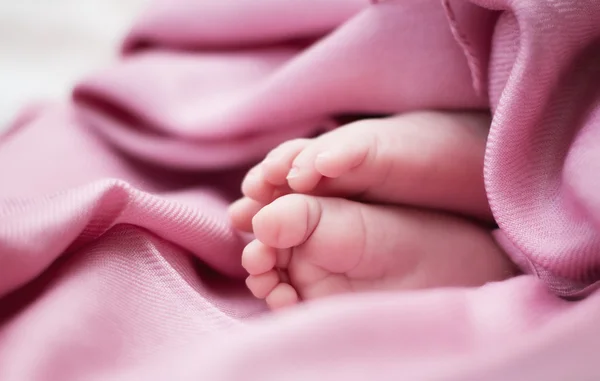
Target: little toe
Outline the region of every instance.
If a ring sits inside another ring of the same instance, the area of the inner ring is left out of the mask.
[[[284,283],[278,283],[274,288],[268,295],[266,298],[266,302],[269,307],[274,310],[291,306],[299,302],[299,297],[296,291],[290,284]]]
[[[253,295],[258,298],[263,299],[267,297],[275,288],[280,282],[279,276],[276,270],[272,270],[265,273],[258,275],[251,275],[247,277],[246,281],[246,285]]]
[[[242,265],[247,272],[251,275],[256,275],[265,273],[273,269],[276,264],[276,249],[270,247],[265,245],[258,240],[254,240],[245,247],[242,254]]]

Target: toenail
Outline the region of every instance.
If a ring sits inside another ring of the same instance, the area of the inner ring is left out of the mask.
[[[300,172],[298,167],[292,167],[287,176],[285,177],[288,179],[290,179],[295,178],[299,176]]]
[[[316,160],[320,160],[330,158],[332,155],[333,154],[329,151],[325,151],[320,153],[316,156]]]

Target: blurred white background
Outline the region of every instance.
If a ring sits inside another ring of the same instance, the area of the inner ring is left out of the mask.
[[[78,80],[115,59],[120,41],[147,0],[0,0],[0,131],[5,128],[19,110],[27,103],[38,100],[60,100],[68,96],[72,87]]]

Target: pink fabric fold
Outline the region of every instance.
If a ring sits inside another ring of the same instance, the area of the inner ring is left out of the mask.
[[[599,380],[595,357],[600,339],[600,302],[596,291],[600,278],[600,66],[600,2],[592,0],[472,0],[429,0],[369,2],[365,0],[292,1],[155,0],[124,40],[122,58],[111,67],[80,82],[69,105],[33,107],[25,111],[0,140],[0,377],[1,381],[107,379],[130,380],[295,380],[318,379],[353,380]],[[239,257],[246,238],[232,230],[225,215],[226,204],[238,196],[239,181],[245,170],[279,142],[336,128],[340,116],[398,113],[429,109],[490,109],[494,116],[486,153],[485,176],[490,203],[499,226],[495,237],[527,275],[477,289],[353,295],[313,302],[277,315],[264,315],[264,306],[245,291]],[[559,297],[586,297],[569,303]]]
[[[590,190],[600,187],[600,161],[596,160],[600,151],[600,17],[600,2],[543,2],[531,7],[520,3],[501,15],[496,25],[489,71],[490,90],[494,119],[488,140],[486,159],[486,182],[490,203],[502,235],[511,243],[507,248],[514,260],[526,270],[539,276],[558,295],[573,297],[582,296],[596,288],[600,277],[600,247],[598,194]],[[496,8],[507,7],[501,2],[492,2]],[[508,60],[513,61],[512,67],[507,65]]]

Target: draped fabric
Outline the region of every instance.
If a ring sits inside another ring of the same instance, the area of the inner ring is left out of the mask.
[[[402,0],[371,3],[366,0],[241,1],[237,0],[155,0],[123,41],[122,57],[112,66],[79,82],[68,105],[37,104],[23,111],[0,139],[0,380],[296,380],[319,379],[352,380],[600,380],[596,356],[600,334],[600,296],[594,292],[600,279],[600,88],[600,2],[593,0]],[[494,236],[526,275],[473,290],[450,289],[343,296],[309,303],[271,316],[245,289],[239,255],[248,238],[231,229],[225,207],[236,197],[243,172],[279,142],[336,128],[340,115],[391,114],[423,109],[490,109],[493,115],[485,162],[486,189],[498,228]],[[560,297],[581,299],[572,303]]]

